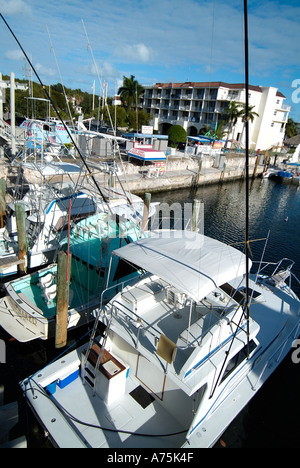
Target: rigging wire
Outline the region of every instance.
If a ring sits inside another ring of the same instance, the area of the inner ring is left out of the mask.
[[[103,94],[103,99],[102,106],[106,105],[106,108],[108,115],[111,127],[113,128],[115,138],[114,145],[114,158],[115,156],[115,149],[117,149],[119,157],[123,172],[125,173],[125,171],[122,158],[120,153],[120,149],[116,137],[116,128],[113,124],[110,112],[108,107],[106,98],[104,98],[104,91]],[[100,94],[102,88],[102,91],[104,87],[102,81],[102,77],[100,77],[98,67],[96,62],[94,56],[90,42],[87,33],[83,19],[82,18],[82,23],[85,34],[87,41],[87,45],[89,50],[90,50],[93,62],[97,75],[100,85]],[[118,176],[117,172],[114,173],[125,195],[128,202],[133,210],[135,212],[133,205],[129,188],[128,189],[128,184],[126,178],[125,181],[126,181],[128,194],[127,194],[119,177]],[[116,111],[116,105],[115,108]]]
[[[46,27],[48,33],[50,45],[51,46],[50,50],[52,51],[55,61],[57,69],[59,74],[60,82],[61,83],[65,99],[68,110],[69,116],[73,126],[73,130],[75,130],[75,129],[71,113],[68,100],[66,94],[65,87],[64,87],[62,78],[59,67],[58,63],[54,49],[51,38],[49,30],[47,24]]]
[[[33,71],[41,86],[44,92],[51,103],[53,108],[62,124],[65,126],[64,122],[60,114],[48,92],[45,85],[41,80],[38,74],[20,42],[2,14],[0,12],[0,16],[20,48],[25,57]],[[107,199],[103,193],[93,174],[93,173],[84,159],[67,126],[65,128],[74,146],[78,153],[83,164],[88,172],[96,187],[103,199],[107,204],[108,209],[111,213],[111,209]]]

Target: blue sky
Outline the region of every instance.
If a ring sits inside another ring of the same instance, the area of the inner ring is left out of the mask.
[[[244,60],[242,0],[105,0],[52,0],[48,2],[37,0],[0,0],[0,11],[30,57],[44,84],[59,83],[61,75],[64,86],[91,92],[94,80],[97,95],[100,91],[99,79],[108,83],[109,95],[113,95],[122,82],[122,76],[134,75],[141,84],[151,85],[157,82],[207,81],[244,82]],[[285,104],[292,106],[291,117],[300,122],[300,102],[295,97],[300,97],[300,54],[299,50],[300,28],[300,0],[268,0],[262,1],[248,0],[249,30],[250,84],[276,87],[287,97]],[[0,21],[0,73],[9,74],[12,70],[18,78],[26,77],[25,62],[16,43],[1,18]],[[98,70],[97,74],[84,30],[83,21]],[[50,38],[54,52],[50,48]]]

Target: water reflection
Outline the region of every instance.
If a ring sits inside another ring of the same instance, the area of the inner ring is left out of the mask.
[[[266,239],[270,230],[269,238],[264,257],[265,261],[277,261],[284,257],[292,258],[296,263],[293,271],[300,278],[300,191],[297,186],[277,183],[271,180],[256,179],[250,184],[249,209],[249,240]],[[245,238],[245,182],[234,181],[221,185],[200,186],[194,196],[204,203],[204,233],[226,243],[234,244],[238,248],[243,250],[243,242]],[[153,194],[152,201],[158,201],[170,204],[177,202],[182,204],[192,202],[192,195],[189,189]],[[254,260],[259,260],[265,247],[265,240],[257,242],[251,242],[251,250]]]

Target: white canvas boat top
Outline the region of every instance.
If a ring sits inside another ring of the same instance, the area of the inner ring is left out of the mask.
[[[166,231],[157,231],[150,237],[134,242],[114,251],[112,253],[158,276],[191,298],[198,302],[216,287],[230,281],[235,278],[243,275],[246,271],[245,255],[236,249],[209,237],[190,231]],[[249,269],[252,264],[249,260]]]
[[[78,165],[70,163],[56,161],[51,163],[43,163],[45,164],[39,163],[34,164],[32,163],[24,163],[23,166],[24,168],[32,170],[38,170],[43,176],[66,175],[70,173],[75,174],[79,174],[82,169]]]

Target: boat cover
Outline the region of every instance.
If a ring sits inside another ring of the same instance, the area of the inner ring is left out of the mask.
[[[152,148],[142,148],[138,147],[140,148],[132,148],[132,149],[128,151],[128,156],[134,157],[134,158],[145,161],[153,161],[166,160],[166,155],[164,151],[162,151],[156,150]]]
[[[245,255],[236,249],[212,238],[190,231],[177,231],[164,230],[152,232],[152,237],[144,238],[113,251],[114,254],[158,276],[179,290],[198,302],[216,287],[244,274],[246,270],[246,264]],[[249,259],[249,269],[251,264]]]

